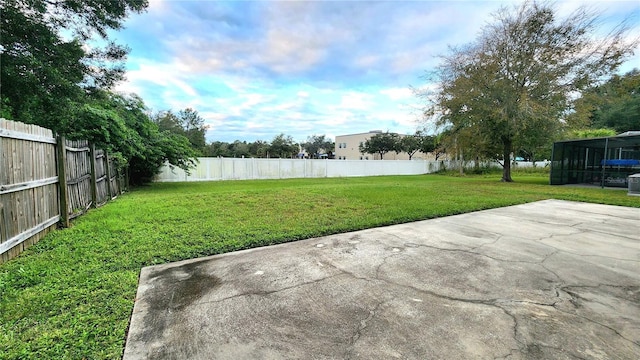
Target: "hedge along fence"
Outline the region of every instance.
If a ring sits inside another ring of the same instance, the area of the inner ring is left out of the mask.
[[[16,256],[29,246],[35,243],[59,224],[67,228],[71,219],[84,213],[91,207],[99,206],[126,190],[126,172],[120,173],[104,150],[96,150],[94,146],[86,141],[70,141],[61,136],[55,137],[52,131],[38,126],[0,119],[0,264]]]

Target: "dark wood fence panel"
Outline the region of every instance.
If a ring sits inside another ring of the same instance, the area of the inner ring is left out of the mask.
[[[70,220],[86,212],[93,203],[91,188],[91,165],[90,150],[88,142],[84,140],[71,141],[67,140],[65,142],[66,159],[65,172],[67,187],[67,191],[69,200],[67,203],[67,211]]]
[[[107,176],[106,173],[106,158],[104,150],[98,149],[95,152],[95,158],[97,197],[97,206],[100,206],[104,204],[109,200]]]
[[[119,194],[118,177],[118,171],[115,163],[113,159],[109,158],[109,168],[108,166],[109,174],[109,182],[110,196],[111,198],[115,198]]]

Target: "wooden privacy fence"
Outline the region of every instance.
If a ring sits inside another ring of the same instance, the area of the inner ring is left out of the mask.
[[[67,228],[70,220],[84,213],[91,207],[100,206],[127,189],[126,171],[119,171],[107,153],[82,140],[70,141],[60,136],[54,138],[53,131],[38,126],[0,119],[0,264],[16,256],[29,246],[35,243],[59,224]]]

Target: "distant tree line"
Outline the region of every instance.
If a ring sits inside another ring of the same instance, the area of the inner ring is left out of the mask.
[[[435,152],[436,160],[445,150],[440,148],[439,137],[426,134],[424,131],[418,130],[415,134],[402,136],[398,134],[387,132],[374,135],[358,146],[361,153],[376,154],[380,155],[380,159],[384,159],[385,154],[391,152],[399,153],[404,152],[408,154],[410,161],[417,152],[421,152],[425,154]]]
[[[264,158],[295,158],[304,156],[306,158],[315,158],[326,157],[333,158],[334,143],[323,135],[313,135],[308,137],[306,142],[298,143],[294,141],[292,137],[281,133],[269,141],[258,140],[253,142],[241,141],[237,140],[231,143],[227,142],[215,141],[206,145],[203,155],[209,157],[234,157],[239,158],[243,157]]]

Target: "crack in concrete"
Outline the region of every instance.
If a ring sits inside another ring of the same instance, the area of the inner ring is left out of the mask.
[[[539,244],[554,249],[554,251],[544,256],[544,259],[537,261],[515,260],[504,259],[495,257],[479,252],[472,251],[484,246],[495,244],[505,236],[495,233],[499,237],[489,243],[484,243],[474,247],[469,247],[469,250],[465,249],[461,249],[443,248],[432,245],[425,244],[407,243],[402,244],[406,247],[424,247],[443,251],[458,252],[462,252],[485,257],[502,262],[522,263],[535,264],[541,264],[551,256],[564,250],[559,249],[555,247],[544,243]],[[552,234],[551,236],[543,237],[533,240],[534,241],[539,242],[546,239],[550,239],[554,237]],[[557,277],[561,279],[556,273],[543,266],[548,271],[552,273]],[[402,240],[397,234],[387,234],[389,235]],[[529,240],[527,239],[521,238],[524,240]]]
[[[368,315],[365,319],[361,320],[359,325],[355,332],[351,337],[349,344],[349,346],[344,357],[348,359],[352,356],[356,342],[360,339],[364,330],[368,327],[370,322],[377,314],[379,308],[384,304],[392,300],[379,301],[374,308],[370,310]]]
[[[532,218],[528,217],[524,214],[518,212],[514,213],[510,212],[500,213],[495,212],[495,214],[503,217],[512,219],[518,222],[525,221],[532,223],[546,225],[551,225],[568,226],[572,227],[578,224],[571,225],[567,225],[566,222],[558,221],[546,221]]]
[[[528,300],[510,299],[496,299],[495,301],[496,305],[499,304],[503,304],[518,303],[536,305],[538,306],[553,307],[555,308],[555,305],[560,301],[556,301],[551,303],[547,303]]]
[[[472,304],[481,305],[497,308],[511,318],[514,324],[513,327],[514,339],[520,348],[526,345],[519,339],[518,332],[518,321],[515,315],[511,314],[508,310],[498,304],[499,299],[470,299],[453,297],[427,290],[414,287],[410,285],[396,283],[388,279],[377,277],[374,279],[364,278],[332,264],[331,266],[354,278],[369,281],[381,281],[388,284],[403,288],[407,288],[417,292],[441,299]],[[386,302],[385,300],[377,305],[376,309]],[[362,334],[360,330],[359,337]],[[371,317],[366,318],[370,319]]]
[[[540,244],[554,249],[558,252],[566,253],[569,254],[581,257],[595,257],[609,259],[617,261],[624,261],[637,263],[640,262],[640,260],[626,259],[618,258],[609,256],[592,254],[583,254],[577,253],[563,249],[558,248],[558,247],[540,242],[541,241],[545,240],[546,239],[550,239],[554,236],[549,236],[551,237],[540,238],[542,239],[536,240],[541,243]]]
[[[571,291],[563,290],[566,293],[570,295],[572,299],[571,300],[572,304],[577,308],[580,306],[576,304],[574,304],[578,302],[575,300],[580,300],[599,304],[605,307],[610,307],[610,305],[594,299],[587,299],[581,296],[577,293]],[[569,288],[572,286],[568,286],[565,288]]]
[[[637,290],[635,289],[640,290],[640,286],[636,285],[618,285],[602,283],[600,283],[596,285],[568,285],[565,287],[570,288],[595,288],[608,287],[626,290],[632,289]]]
[[[554,272],[548,269],[541,263],[547,260],[551,256],[562,251],[554,248],[555,251],[547,255],[540,262],[516,261],[509,262],[519,262],[530,263],[540,265],[546,270],[553,274],[561,281],[559,289],[556,285],[552,288],[556,296],[560,300],[549,303],[545,303],[527,300],[509,299],[471,299],[449,296],[432,291],[418,288],[410,285],[403,284],[399,284],[388,279],[384,279],[379,276],[380,269],[392,255],[386,257],[376,270],[376,280],[382,281],[397,286],[411,289],[415,291],[442,299],[459,302],[489,306],[497,308],[501,310],[514,321],[513,331],[513,338],[519,345],[521,354],[527,345],[520,340],[518,334],[518,330],[519,324],[516,316],[500,305],[507,305],[511,303],[522,303],[548,307],[552,307],[556,310],[571,316],[576,316],[603,327],[613,332],[621,338],[633,344],[640,346],[640,344],[624,336],[617,330],[607,325],[579,314],[573,314],[558,308],[556,305],[562,301],[560,290],[573,297],[566,289],[575,286],[563,286],[564,280]],[[418,244],[418,247],[423,246],[444,251],[458,251],[483,256],[487,254],[483,254],[461,249],[453,249],[439,248],[434,246]],[[562,349],[552,347],[552,346],[536,344],[538,345],[564,352]],[[577,359],[584,359],[576,355],[567,353],[567,355]],[[360,279],[352,273],[345,272],[355,277]],[[612,285],[615,287],[627,288],[626,287]],[[499,258],[493,260],[502,261]],[[599,284],[606,286],[612,286],[605,284]],[[512,355],[511,352],[507,357]],[[337,267],[337,269],[344,270]]]
[[[574,316],[578,317],[595,324],[603,327],[613,332],[621,338],[637,346],[640,346],[640,342],[635,341],[631,339],[627,338],[616,329],[608,325],[595,320],[583,315],[577,313],[573,313],[557,308],[555,308],[559,311],[568,315]],[[593,288],[590,286],[567,286],[562,288],[562,292],[563,291],[568,294],[572,297],[571,303],[577,308],[579,307],[576,303],[575,298],[584,300],[590,302],[598,302],[596,301],[588,300],[584,298],[577,293],[570,291],[565,289],[573,287],[578,287]],[[609,286],[608,284],[604,286]]]
[[[494,357],[494,360],[506,360],[514,355],[514,352],[518,352],[519,354],[520,350],[518,349],[509,349],[509,353],[503,356]]]
[[[517,263],[536,264],[540,263],[537,261],[515,260],[504,259],[498,258],[482,253],[464,249],[459,249],[441,248],[436,246],[423,244],[415,244],[419,247],[424,247],[437,250],[449,252],[460,252],[485,257],[497,261],[502,262]]]
[[[485,246],[492,245],[494,245],[499,241],[504,238],[504,235],[498,234],[499,236],[493,241],[488,243],[484,243],[470,248],[471,250],[475,250]]]
[[[376,267],[375,274],[375,278],[379,280],[379,276],[380,270],[383,266],[387,264],[387,260],[391,258],[392,257],[402,254],[402,252],[397,252],[399,253],[392,253],[384,257],[382,262]]]
[[[265,296],[284,291],[321,282],[339,276],[346,275],[356,279],[370,282],[377,280],[388,284],[410,289],[417,292],[445,300],[492,307],[500,310],[513,320],[513,339],[519,345],[517,350],[511,349],[510,353],[499,358],[506,359],[513,356],[515,350],[525,355],[529,345],[522,341],[518,330],[520,326],[517,316],[504,307],[515,304],[529,304],[538,306],[551,307],[558,311],[571,316],[575,316],[610,330],[623,340],[640,347],[639,343],[625,337],[618,330],[583,315],[573,313],[559,309],[556,305],[564,300],[561,297],[561,291],[567,294],[572,298],[570,301],[577,307],[574,298],[580,298],[580,295],[568,289],[579,287],[594,288],[605,286],[621,288],[629,288],[624,286],[601,284],[597,286],[577,285],[567,286],[560,276],[542,264],[552,256],[563,251],[550,245],[555,251],[546,255],[541,261],[508,260],[495,258],[486,254],[463,249],[451,249],[422,244],[411,244],[441,251],[460,252],[478,256],[483,256],[500,262],[525,263],[539,265],[559,279],[562,283],[554,285],[551,289],[559,300],[551,302],[543,302],[527,300],[494,298],[490,299],[474,299],[451,296],[405,284],[400,284],[383,277],[381,273],[382,267],[386,265],[389,258],[403,254],[400,252],[387,254],[376,267],[374,278],[359,275],[342,268],[331,262],[324,263],[340,272],[323,278],[273,290],[257,292],[248,292],[206,302],[200,302],[195,305],[220,302],[235,298],[247,296]],[[349,341],[351,346],[346,355],[346,359],[351,357],[354,346],[377,313],[380,307],[389,300],[378,303],[361,322]],[[549,345],[535,344],[537,346],[553,349],[577,359],[583,359],[575,354],[567,353],[563,350]],[[497,238],[493,243],[498,242]]]
[[[627,217],[623,215],[617,214],[614,216],[621,219],[637,221],[638,219],[638,217]],[[597,212],[585,211],[586,210],[576,211],[575,209],[571,211],[582,212],[588,214],[600,216],[602,216],[602,213]],[[606,222],[604,220],[600,222],[602,223]],[[562,210],[568,210],[566,209],[559,209]]]
[[[500,262],[517,263],[524,263],[528,264],[537,265],[541,267],[546,271],[550,273],[563,283],[565,282],[558,274],[544,265],[544,263],[547,259],[561,251],[561,250],[551,247],[555,250],[550,253],[545,255],[543,259],[538,261],[514,260],[503,259],[495,257],[479,252],[472,251],[463,249],[457,249],[441,248],[436,246],[423,244],[418,244],[412,243],[413,247],[424,247],[442,251],[457,252],[461,252],[484,257]],[[484,244],[479,246],[471,249],[474,250],[479,247],[490,244]],[[492,243],[496,243],[499,239],[498,239]]]
[[[541,264],[537,264],[540,266],[548,272],[552,274],[559,280],[563,283],[566,281],[559,275],[554,271],[547,267],[544,263],[539,263]],[[546,257],[543,261],[543,262],[546,261]],[[555,254],[550,254],[553,255]]]
[[[573,225],[570,225],[570,227],[579,229],[581,233],[586,233],[591,232],[599,234],[603,234],[608,236],[612,235],[617,237],[621,237],[627,239],[635,241],[637,241],[640,239],[637,237],[633,237],[622,234],[612,234],[609,232],[605,231],[595,228],[578,228],[579,225],[585,225],[584,221]],[[606,221],[601,221],[600,224],[606,225]],[[634,219],[637,220],[639,219]]]
[[[569,352],[568,352],[562,348],[550,345],[536,343],[535,346],[554,350],[561,353],[571,357],[572,358],[579,360],[587,360],[587,358],[584,358]]]

